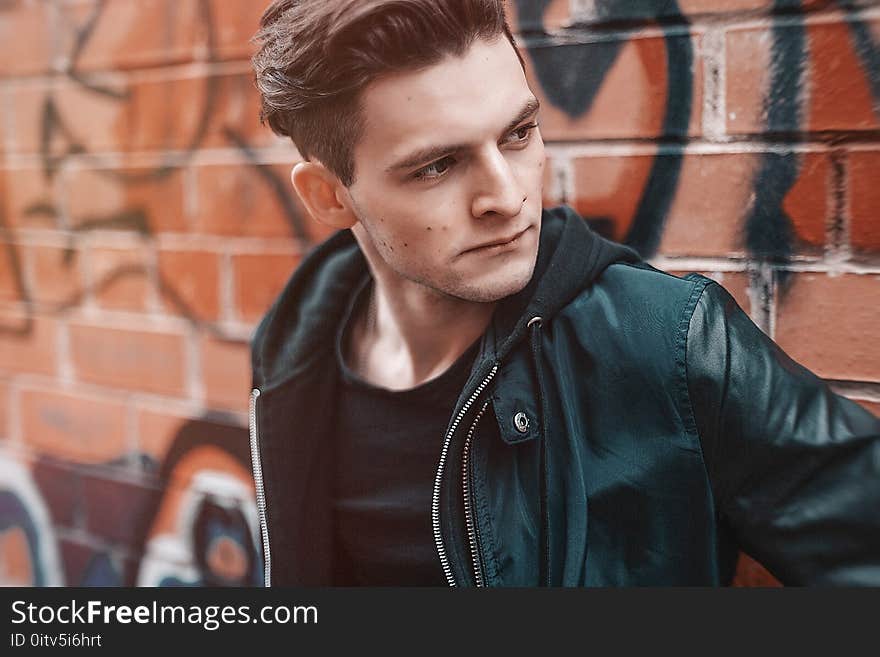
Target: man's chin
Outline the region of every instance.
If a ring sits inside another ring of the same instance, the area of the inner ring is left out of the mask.
[[[509,275],[504,278],[485,282],[459,291],[453,295],[468,301],[479,303],[493,303],[518,293],[530,282],[534,269],[534,264],[527,270],[515,275]]]

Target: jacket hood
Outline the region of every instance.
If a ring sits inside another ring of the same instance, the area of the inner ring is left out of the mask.
[[[261,322],[254,336],[252,348],[254,386],[265,390],[283,384],[332,352],[337,328],[347,307],[351,290],[369,274],[367,263],[351,231],[346,229],[337,233],[313,250],[304,260]],[[528,321],[533,317],[551,318],[615,261],[636,262],[642,258],[631,248],[603,238],[594,232],[576,212],[565,205],[543,210],[539,249],[534,273],[529,283],[518,293],[502,300],[496,308],[493,321],[496,348],[493,358],[502,358],[514,345],[525,337]]]

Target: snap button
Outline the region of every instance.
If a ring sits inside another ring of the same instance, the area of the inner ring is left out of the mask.
[[[514,417],[514,424],[516,429],[521,433],[525,433],[528,431],[529,423],[529,419],[527,415],[523,412],[517,412]]]

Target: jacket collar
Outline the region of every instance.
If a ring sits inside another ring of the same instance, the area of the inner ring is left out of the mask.
[[[350,230],[339,232],[317,247],[306,257],[257,329],[252,346],[254,386],[266,390],[281,385],[322,361],[328,350],[332,350],[335,331],[344,314],[352,291],[369,273],[366,261]],[[628,247],[606,240],[592,231],[583,219],[567,206],[543,210],[539,250],[535,270],[530,281],[524,289],[499,303],[494,314],[489,343],[485,342],[472,378],[478,379],[491,369],[492,362],[501,359],[525,336],[528,321],[535,316],[549,319],[595,279],[612,261],[639,261],[639,255]]]

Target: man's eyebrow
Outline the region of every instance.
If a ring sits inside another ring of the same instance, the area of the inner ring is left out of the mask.
[[[412,168],[422,163],[430,162],[443,156],[464,150],[468,147],[468,144],[447,144],[449,145],[430,146],[412,153],[386,169],[386,173],[391,173],[404,169]],[[531,97],[514,118],[504,129],[504,133],[512,131],[524,120],[540,109],[540,102],[536,97]]]

